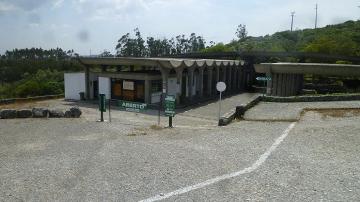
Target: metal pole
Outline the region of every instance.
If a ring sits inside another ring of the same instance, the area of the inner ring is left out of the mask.
[[[160,118],[162,103],[162,97],[163,97],[161,92],[159,105],[158,112],[158,126],[160,126]]]
[[[109,104],[108,102],[109,106],[109,122],[111,122],[111,99],[109,99]]]
[[[219,106],[219,110],[218,119],[219,121],[221,117],[221,104],[222,96],[222,92],[220,92]]]
[[[169,120],[169,128],[173,128],[172,121],[172,117],[170,115]]]
[[[292,12],[291,14],[292,18],[291,25],[291,33],[293,30],[293,25],[295,12]]]

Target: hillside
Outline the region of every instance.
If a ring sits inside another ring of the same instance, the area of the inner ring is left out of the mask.
[[[344,23],[335,25],[329,25],[323,28],[298,30],[292,32],[288,31],[278,32],[272,35],[268,35],[259,37],[252,37],[250,36],[238,41],[235,40],[230,43],[225,45],[219,44],[203,51],[207,52],[228,51],[271,51],[288,52],[292,51],[321,53],[330,54],[335,54],[353,56],[360,56],[360,21],[348,21]]]

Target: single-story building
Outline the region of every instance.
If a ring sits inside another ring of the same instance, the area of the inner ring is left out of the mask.
[[[150,104],[154,104],[160,102],[160,95],[163,93],[176,96],[178,104],[192,102],[217,95],[215,84],[221,80],[227,84],[227,93],[234,93],[242,91],[247,82],[251,82],[252,76],[248,75],[244,68],[244,62],[237,60],[221,60],[199,59],[157,58],[125,58],[120,57],[114,58],[80,57],[79,62],[84,65],[85,72],[79,73],[65,73],[65,99],[79,100],[81,91],[85,94],[85,99],[97,99],[99,94],[105,94],[107,99],[132,101]]]

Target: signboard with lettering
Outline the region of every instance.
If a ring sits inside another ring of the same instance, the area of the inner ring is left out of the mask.
[[[169,95],[168,94],[165,98],[165,115],[169,117],[174,117],[175,115],[176,100],[175,96]]]
[[[125,81],[124,79],[123,84],[123,89],[125,90],[129,90],[133,91],[135,89],[134,86],[134,82],[132,81]]]
[[[147,104],[143,103],[141,103],[126,101],[120,100],[118,103],[120,107],[126,110],[126,111],[139,112],[147,109]]]

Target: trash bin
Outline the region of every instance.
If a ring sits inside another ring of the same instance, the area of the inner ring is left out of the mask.
[[[79,94],[80,96],[80,100],[83,101],[85,100],[85,93],[84,92],[80,92]]]

